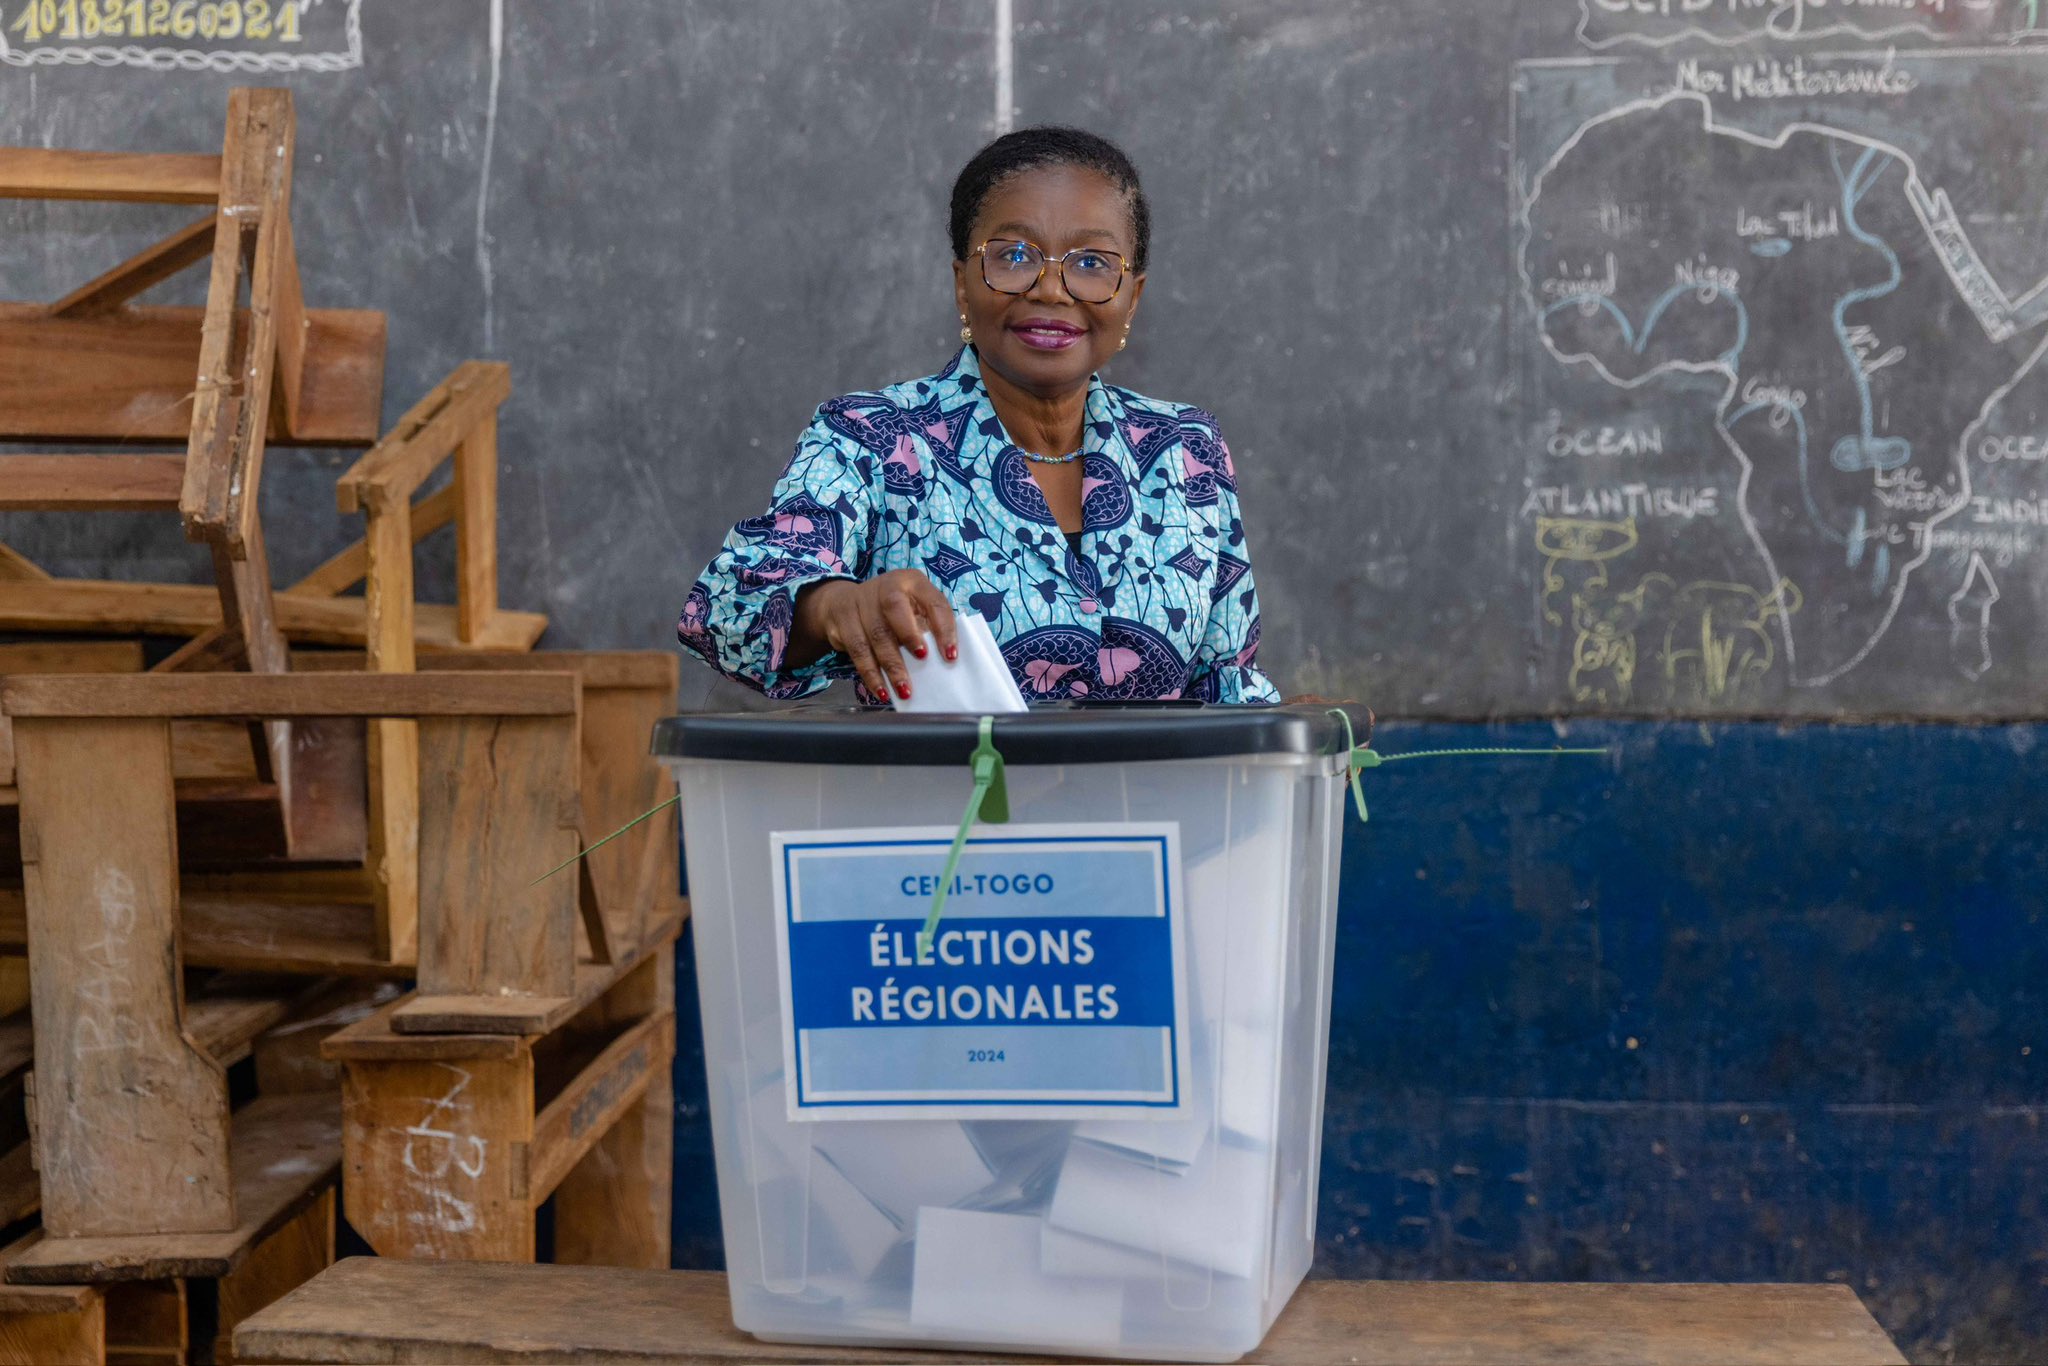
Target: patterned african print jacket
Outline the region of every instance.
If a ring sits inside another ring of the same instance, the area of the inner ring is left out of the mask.
[[[967,347],[937,376],[831,400],[820,408],[774,491],[769,513],[737,524],[687,598],[679,624],[680,641],[716,669],[777,699],[802,698],[854,673],[845,657],[834,652],[801,669],[783,664],[798,589],[834,577],[864,580],[896,569],[921,568],[960,611],[983,614],[1027,700],[1197,698],[1222,703],[1275,703],[1278,693],[1255,665],[1261,623],[1229,453],[1210,414],[1091,380],[1084,418],[1084,536],[1078,556],[1070,550],[1020,451],[1008,441],[982,383],[975,353]]]

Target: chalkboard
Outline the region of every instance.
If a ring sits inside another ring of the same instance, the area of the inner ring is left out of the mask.
[[[216,1],[184,10],[190,34],[108,34],[104,23],[65,37],[62,9],[0,0],[0,142],[206,151],[235,83],[289,84],[299,103],[295,227],[309,302],[389,311],[388,418],[472,355],[508,359],[516,387],[502,424],[503,600],[552,614],[557,646],[664,647],[685,590],[732,521],[756,513],[812,408],[826,397],[936,370],[955,345],[943,202],[956,167],[1001,126],[1074,121],[1122,140],[1144,171],[1157,222],[1151,284],[1115,381],[1215,410],[1236,456],[1264,608],[1264,663],[1287,690],[1364,698],[1384,712],[1440,717],[1539,714],[2037,714],[2048,637],[2048,5],[2036,0],[1267,0],[1227,5],[1105,0],[310,0],[291,42]],[[52,299],[183,220],[147,206],[0,205],[0,295]],[[168,517],[0,516],[0,537],[58,573],[202,579],[207,567]],[[331,509],[343,452],[278,452],[264,482],[277,574],[287,581],[355,534]],[[427,547],[423,590],[447,592],[446,547]],[[692,666],[687,700],[733,700]]]

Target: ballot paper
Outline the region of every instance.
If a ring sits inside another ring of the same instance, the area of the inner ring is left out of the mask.
[[[986,621],[978,612],[956,613],[957,660],[946,661],[929,632],[924,659],[905,652],[904,663],[911,689],[910,699],[891,698],[893,709],[908,713],[962,713],[978,715],[1024,712],[1028,708]]]
[[[1044,1343],[1072,1342],[1096,1345],[1115,1343],[1122,1335],[1123,1287],[1094,1279],[1044,1275],[1040,1268],[1041,1221],[1037,1217],[925,1208],[916,1215],[911,1322],[919,1327],[963,1341],[1014,1340]]]
[[[776,1177],[753,1187],[751,1208],[743,1208],[739,1217],[757,1219],[761,1225],[764,1280],[789,1292],[800,1284],[847,1293],[872,1276],[880,1263],[904,1236],[897,1223],[864,1197],[829,1164],[815,1159],[803,1177]]]
[[[1203,857],[1189,859],[1184,880],[1189,899],[1189,933],[1197,1011],[1204,1018],[1225,1018],[1243,1025],[1264,1026],[1277,1020],[1284,989],[1280,968],[1284,939],[1278,922],[1286,899],[1288,868],[1285,812],[1266,810],[1265,819],[1247,828],[1233,829],[1228,844]],[[1258,804],[1244,803],[1245,810],[1257,809]]]
[[[990,1185],[994,1177],[960,1124],[952,1120],[814,1124],[813,1145],[857,1190],[900,1222],[908,1225],[920,1206],[951,1206],[968,1199]]]
[[[1258,1263],[1262,1243],[1260,1217],[1266,1206],[1268,1152],[1214,1145],[1184,1171],[1176,1172],[1144,1159],[1132,1159],[1086,1144],[1075,1144],[1064,1164],[1047,1219],[1054,1228],[1236,1276],[1250,1276]]]
[[[1143,1250],[1065,1231],[1046,1223],[1041,1229],[1040,1270],[1048,1275],[1116,1280],[1158,1278],[1165,1274],[1169,1263],[1155,1250]]]

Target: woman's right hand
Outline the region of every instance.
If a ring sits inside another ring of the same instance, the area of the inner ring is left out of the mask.
[[[789,657],[797,664],[808,663],[830,650],[847,655],[861,681],[876,696],[894,695],[907,700],[912,693],[902,653],[907,648],[917,659],[926,656],[926,631],[935,637],[944,659],[957,659],[957,640],[953,607],[922,570],[906,569],[889,572],[864,582],[830,578],[804,587],[797,595]]]

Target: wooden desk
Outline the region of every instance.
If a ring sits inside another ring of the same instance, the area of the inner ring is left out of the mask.
[[[1579,1366],[1739,1366],[1746,1362],[1783,1366],[1893,1366],[1905,1361],[1848,1287],[1837,1285],[1659,1285],[1318,1281],[1306,1282],[1253,1360],[1280,1366],[1334,1363],[1439,1366],[1509,1362]],[[495,1362],[1021,1362],[1038,1358],[779,1345],[761,1342],[733,1328],[722,1274],[545,1265],[407,1262],[357,1257],[345,1260],[243,1323],[235,1335],[236,1359],[246,1362],[370,1363]]]

